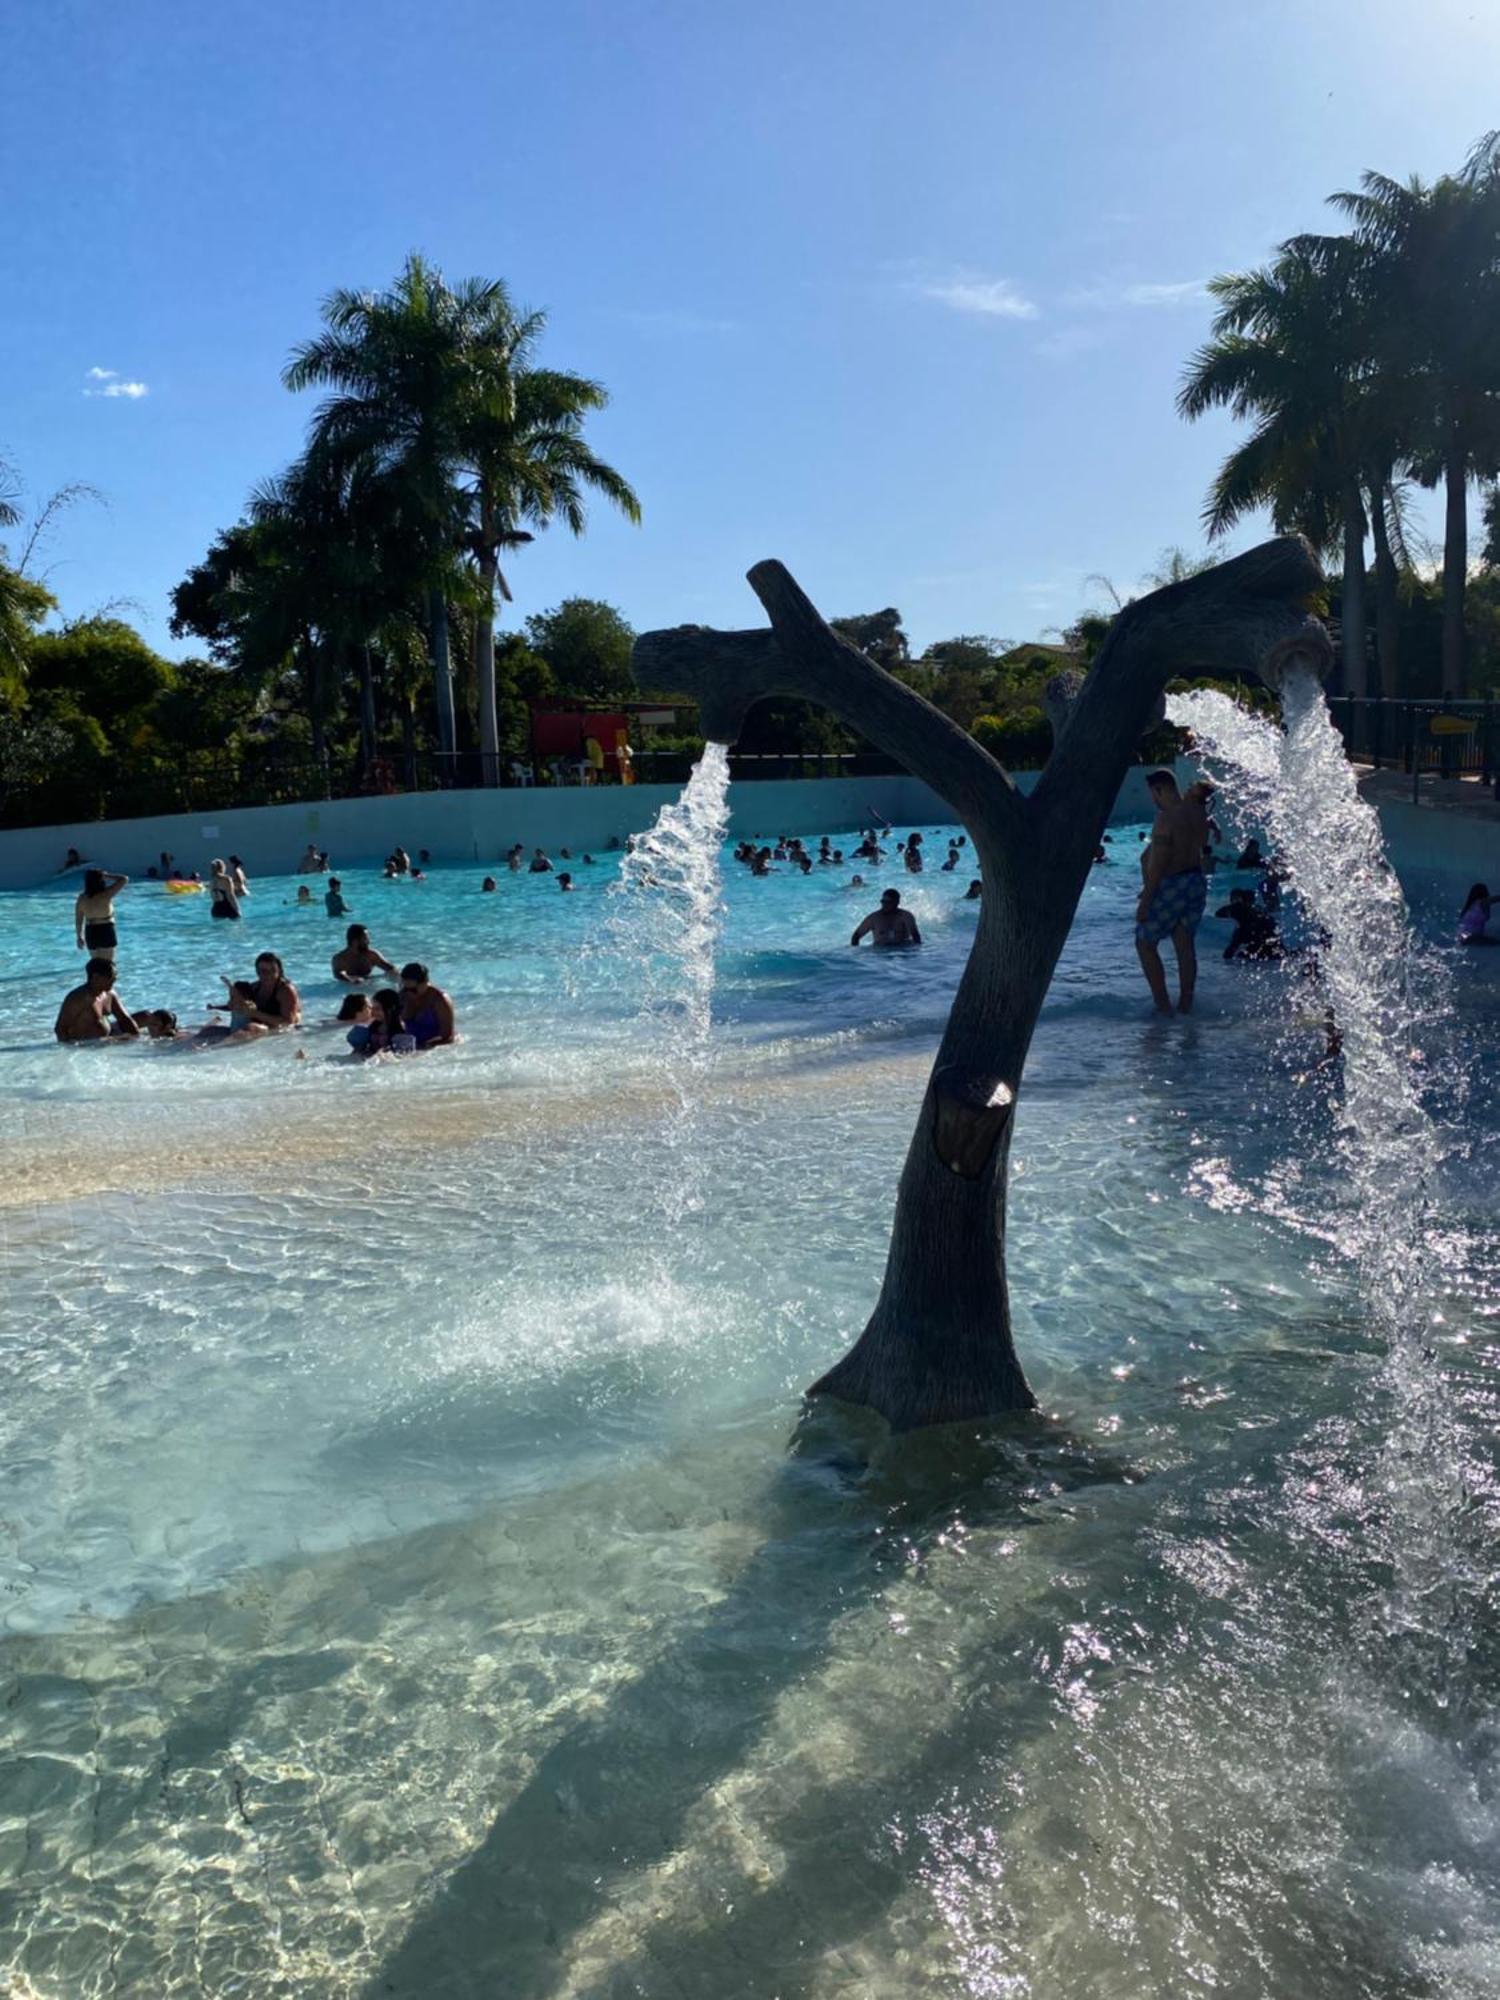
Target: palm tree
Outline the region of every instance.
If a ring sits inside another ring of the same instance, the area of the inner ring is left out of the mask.
[[[462,441],[469,512],[468,544],[481,584],[475,639],[483,776],[487,785],[500,782],[494,627],[496,596],[510,602],[511,592],[499,562],[503,552],[530,543],[533,533],[559,518],[575,536],[586,526],[585,489],[603,495],[633,522],[641,518],[637,497],[623,477],[594,453],[581,434],[586,413],[605,407],[608,395],[600,384],[578,375],[529,366],[529,357],[547,322],[540,312],[507,321],[497,312],[482,356],[483,390],[476,398]]]
[[[439,748],[449,758],[457,747],[447,605],[465,507],[456,483],[458,438],[474,395],[472,351],[478,331],[492,317],[504,288],[472,280],[454,288],[414,253],[391,289],[383,294],[337,290],[324,303],[325,332],[297,348],[282,375],[293,390],[324,384],[336,391],[315,412],[307,456],[341,471],[359,463],[399,486],[421,560],[437,709]]]
[[[1346,685],[1352,693],[1365,692],[1364,543],[1367,524],[1363,493],[1370,427],[1362,295],[1357,282],[1358,252],[1349,239],[1324,239],[1347,244],[1347,255],[1314,254],[1306,244],[1286,244],[1268,268],[1213,279],[1210,289],[1220,302],[1209,342],[1193,357],[1177,401],[1180,413],[1191,420],[1219,405],[1256,424],[1251,436],[1225,460],[1210,492],[1204,519],[1210,535],[1217,538],[1246,514],[1268,505],[1277,530],[1302,532],[1320,550],[1343,544],[1342,627]]]
[[[1464,172],[1426,184],[1416,177],[1404,184],[1376,172],[1363,175],[1359,191],[1335,194],[1332,202],[1353,221],[1355,240],[1367,261],[1379,355],[1385,373],[1408,386],[1421,422],[1407,441],[1406,461],[1424,483],[1446,485],[1442,670],[1443,693],[1458,695],[1464,686],[1464,609],[1468,551],[1467,488],[1471,478],[1492,476],[1500,465],[1500,157],[1493,137],[1477,146]]]

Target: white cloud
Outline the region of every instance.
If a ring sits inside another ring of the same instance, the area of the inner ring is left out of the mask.
[[[1062,303],[1070,307],[1111,310],[1121,307],[1149,308],[1168,308],[1199,303],[1209,296],[1206,279],[1160,282],[1103,283],[1073,290],[1065,295]]]
[[[88,369],[85,380],[96,386],[86,387],[83,393],[86,397],[98,398],[138,400],[149,395],[148,385],[142,381],[122,379],[116,370],[93,366]]]
[[[920,294],[959,312],[989,317],[1019,320],[1028,320],[1037,317],[1038,307],[1005,278],[986,278],[971,272],[960,272],[945,280],[921,282],[916,287]]]
[[[1135,283],[1125,286],[1120,296],[1125,305],[1142,307],[1167,307],[1195,303],[1209,297],[1206,280],[1196,280],[1162,283],[1156,282]]]

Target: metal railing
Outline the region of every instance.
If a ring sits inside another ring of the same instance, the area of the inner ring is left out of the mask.
[[[1378,769],[1396,769],[1412,777],[1413,798],[1417,798],[1424,774],[1446,779],[1476,778],[1500,799],[1500,703],[1490,700],[1410,700],[1344,695],[1330,698],[1329,709],[1351,761]]]

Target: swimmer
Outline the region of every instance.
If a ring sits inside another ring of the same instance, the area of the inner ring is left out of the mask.
[[[370,978],[377,969],[395,977],[396,969],[393,963],[373,948],[370,942],[368,928],[356,923],[347,927],[345,948],[333,955],[331,969],[334,977],[344,983],[358,983]]]
[[[114,895],[128,883],[129,878],[122,874],[112,874],[97,868],[89,868],[85,874],[83,887],[75,901],[75,929],[77,949],[88,951],[91,958],[113,961],[118,943],[113,904]]]
[[[58,873],[65,874],[85,865],[85,859],[75,847],[68,847],[65,859]]]
[[[135,1038],[140,1032],[137,1022],[124,1006],[114,988],[114,966],[109,958],[94,956],[87,962],[83,984],[71,990],[62,1001],[54,1028],[56,1040],[67,1043],[104,1039],[114,1036]]]
[[[971,881],[963,899],[964,900],[982,900],[982,881],[977,878]]]
[[[553,865],[546,855],[542,848],[538,847],[534,851],[528,872],[533,873],[552,872]]]
[[[864,877],[859,874],[855,874],[851,879],[849,883],[844,886],[849,890],[863,889],[865,885]]]
[[[366,1050],[376,1012],[370,998],[363,994],[350,994],[341,1002],[335,1024],[346,1027],[346,1040],[351,1050],[361,1054]]]
[[[311,889],[304,883],[299,887],[295,900],[295,906],[311,906],[313,899]]]
[[[481,886],[481,893],[495,893],[497,890],[497,883],[494,877],[490,876],[486,876],[483,880]]]
[[[228,857],[230,877],[236,898],[245,899],[251,894],[244,865],[237,855],[232,854]]]
[[[275,953],[263,952],[255,960],[255,979],[250,982],[236,982],[220,974],[229,996],[225,1009],[229,1014],[231,1028],[256,1027],[278,1032],[299,1026],[301,1017],[300,998],[294,985],[287,979],[283,963]]]
[[[909,912],[900,908],[900,892],[894,889],[887,889],[882,894],[879,908],[865,917],[851,936],[851,946],[857,946],[866,935],[870,936],[874,945],[881,948],[895,948],[921,944],[920,934],[914,919]]]
[[[134,1017],[139,1028],[143,1028],[150,1040],[172,1040],[178,1037],[178,1022],[176,1013],[167,1009],[155,1009],[137,1012]]]
[[[1093,865],[1107,865],[1109,859],[1102,844],[1097,847],[1093,859]]]
[[[223,860],[217,858],[211,862],[209,886],[210,896],[210,917],[214,919],[239,921],[241,917],[237,894],[232,877]]]
[[[1488,935],[1487,926],[1491,915],[1493,900],[1485,883],[1476,883],[1470,889],[1458,921],[1457,935],[1459,943],[1466,946],[1498,944],[1500,940]]]
[[[351,1028],[348,1039],[357,1054],[372,1058],[383,1054],[400,1055],[415,1052],[417,1045],[415,1039],[403,1023],[401,1011],[401,994],[388,988],[379,990],[371,997],[369,1021],[363,1025],[363,1035],[357,1040],[358,1030]]]
[[[1284,955],[1274,916],[1257,906],[1253,891],[1243,888],[1231,891],[1228,903],[1214,912],[1217,918],[1230,920],[1237,926],[1222,956],[1227,961],[1239,958],[1266,961],[1280,960]]]
[[[334,919],[348,914],[348,907],[341,894],[341,880],[330,876],[324,898],[325,910],[328,917]]]
[[[913,831],[907,842],[905,853],[905,865],[909,873],[922,873],[924,862],[922,851],[922,834]]]
[[[295,872],[303,874],[321,872],[322,858],[315,844],[309,841],[299,861]]]
[[[582,855],[581,859],[583,865],[594,865],[594,858],[591,854],[586,852]]]
[[[404,1030],[412,1036],[419,1050],[453,1043],[456,1039],[456,1017],[451,999],[445,992],[431,983],[427,967],[418,961],[403,966],[400,975],[401,1018]]]
[[[559,873],[557,878],[559,890],[565,893],[572,892],[574,887],[570,872],[564,871]]]

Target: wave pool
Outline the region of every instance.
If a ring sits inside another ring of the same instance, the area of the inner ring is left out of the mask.
[[[825,1409],[798,1423],[798,1394],[856,1335],[877,1292],[898,1168],[974,919],[967,868],[920,877],[847,863],[754,882],[725,855],[716,983],[698,1013],[671,1005],[672,948],[598,854],[565,897],[554,879],[441,868],[417,884],[344,871],[344,896],[390,959],[423,958],[459,1006],[461,1045],[408,1061],[356,1066],[343,1055],[328,959],[343,929],[261,879],[232,941],[198,899],[136,883],[119,898],[121,992],[184,1017],[269,946],[301,986],[307,1030],[248,1048],[56,1047],[50,1022],[77,969],[69,883],[0,898],[4,1300],[0,1307],[0,1978],[16,1996],[411,1996],[1112,2000],[1187,1995],[1463,2000],[1500,1993],[1500,1775],[1495,1738],[1496,1110],[1493,1049],[1500,968],[1443,947],[1455,1018],[1431,1024],[1422,1114],[1442,1136],[1414,1226],[1421,1296],[1372,1296],[1367,1215],[1318,1012],[1281,969],[1221,963],[1228,925],[1206,923],[1198,1015],[1153,1021],[1130,941],[1140,829],[1119,826],[1086,892],[1026,1070],[1014,1150],[1010,1260],[1018,1347],[1047,1417],[895,1441]],[[925,932],[920,954],[851,952],[849,931],[893,880]],[[682,888],[711,931],[712,880]]]

